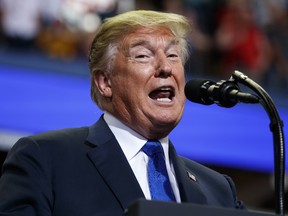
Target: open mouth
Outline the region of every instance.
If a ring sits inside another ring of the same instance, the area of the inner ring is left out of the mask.
[[[149,95],[150,98],[154,100],[156,100],[162,102],[171,102],[174,96],[175,96],[175,92],[174,88],[170,87],[163,87],[156,89],[152,91]]]

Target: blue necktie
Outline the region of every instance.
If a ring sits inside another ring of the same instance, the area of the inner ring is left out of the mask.
[[[153,200],[174,201],[176,200],[170,183],[165,163],[164,154],[162,147],[159,141],[157,140],[148,140],[146,144],[142,147],[142,151],[143,151],[149,156],[148,165],[148,179],[151,196],[152,201]]]

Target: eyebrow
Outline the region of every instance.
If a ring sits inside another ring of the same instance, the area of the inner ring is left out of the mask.
[[[150,47],[152,48],[153,47],[150,41],[144,40],[135,40],[137,41],[133,42],[129,45],[129,49],[139,46]],[[165,48],[165,50],[168,50],[171,46],[178,45],[179,45],[179,40],[175,39],[174,39],[170,41]]]
[[[150,42],[145,40],[138,40],[134,42],[132,42],[129,46],[129,48],[133,48],[139,46],[151,46]]]

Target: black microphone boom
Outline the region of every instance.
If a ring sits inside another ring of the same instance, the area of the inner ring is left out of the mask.
[[[185,94],[188,100],[198,103],[206,105],[210,105],[214,103],[220,106],[228,108],[235,106],[238,102],[249,103],[259,103],[259,98],[253,94],[245,93],[240,91],[238,85],[234,82],[230,80],[222,80],[216,83],[210,80],[194,79],[187,82],[185,86]]]
[[[206,105],[209,105],[215,103],[220,106],[227,107],[231,107],[237,104],[237,102],[252,103],[260,103],[264,108],[270,119],[270,129],[273,133],[274,149],[274,175],[276,214],[281,216],[285,216],[285,148],[283,128],[283,122],[280,118],[279,114],[271,97],[261,86],[244,74],[238,71],[234,71],[234,72],[229,80],[223,80],[216,83],[209,80],[191,80],[186,83],[185,90],[185,95],[190,101]],[[257,96],[252,94],[240,92],[237,83],[243,84],[257,94]]]

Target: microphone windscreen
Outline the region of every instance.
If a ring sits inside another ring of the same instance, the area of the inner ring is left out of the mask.
[[[204,87],[206,84],[211,85],[213,84],[213,82],[208,80],[198,79],[194,79],[192,80],[191,80],[186,83],[184,91],[185,93],[186,98],[192,102],[208,105],[212,104],[213,102],[208,98],[206,90]]]

